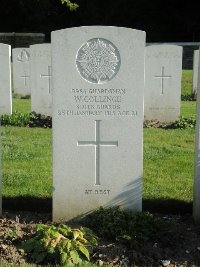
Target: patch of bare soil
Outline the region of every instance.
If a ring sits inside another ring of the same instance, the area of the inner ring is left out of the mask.
[[[174,220],[175,217],[179,225],[178,230],[171,229],[163,230],[162,236],[155,242],[147,242],[139,247],[129,248],[124,244],[116,242],[110,242],[107,240],[100,240],[99,244],[91,258],[93,262],[99,263],[99,265],[103,265],[103,263],[109,263],[115,266],[126,266],[149,267],[163,266],[174,267],[200,267],[200,227],[194,225],[191,215],[186,216],[165,216],[155,215],[160,217],[165,221]],[[23,212],[16,213],[10,212],[6,212],[0,220],[0,263],[15,263],[20,264],[28,262],[29,257],[19,249],[21,242],[26,240],[33,236],[36,224],[41,223],[51,224],[51,214],[42,214]]]
[[[26,240],[33,236],[35,229],[36,224],[41,223],[50,223],[51,216],[47,214],[41,214],[25,212],[14,213],[12,212],[5,212],[0,220],[0,263],[14,263],[18,264],[25,263],[28,259],[28,255],[24,254],[20,249],[21,243]]]

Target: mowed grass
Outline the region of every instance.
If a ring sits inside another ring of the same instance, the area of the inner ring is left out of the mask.
[[[29,113],[31,112],[31,100],[29,99],[23,99],[13,98],[13,112],[18,111],[18,112]]]
[[[187,203],[192,201],[193,188],[194,158],[194,143],[195,129],[179,129],[173,130],[151,129],[144,129],[144,157],[143,196],[144,200],[156,200],[160,203],[161,200],[175,200]],[[15,198],[19,197],[30,198],[50,198],[52,195],[52,129],[9,127],[2,127],[3,156],[2,160],[3,172],[3,198]],[[185,117],[190,117],[195,116],[195,107],[196,103],[191,101],[182,101],[181,108],[181,114]],[[14,105],[18,111],[28,111],[30,107],[30,100],[14,99]],[[186,78],[182,80],[182,85],[184,80],[185,88],[189,89],[189,79],[191,87],[191,71],[186,72]],[[35,210],[38,210],[36,205]]]
[[[52,186],[52,154],[51,149],[52,145],[51,136],[51,129],[32,128],[8,127],[2,127],[2,156],[3,178],[3,196],[8,197],[19,197],[23,196],[38,197],[47,197],[51,196]]]
[[[182,70],[182,74],[181,89],[181,94],[184,95],[190,95],[192,91],[192,70]]]
[[[192,70],[183,70],[182,75],[181,90],[181,94],[184,95],[190,95],[192,91]],[[195,117],[196,115],[196,101],[181,101],[181,116],[186,117]]]
[[[195,118],[196,116],[196,101],[181,101],[181,116],[186,117],[184,118],[188,118],[190,117]]]
[[[144,129],[144,173],[143,194],[143,198],[149,200],[173,200],[187,202],[191,202],[193,197],[194,162],[194,147],[195,129],[169,129],[171,130],[155,129],[151,129]],[[192,70],[183,70],[182,76],[181,91],[181,95],[190,95],[192,88]],[[192,117],[195,118],[196,114],[196,101],[181,101],[181,116],[188,118]]]
[[[144,129],[144,198],[149,199],[175,199],[183,201],[191,201],[192,199],[193,176],[194,164],[194,129],[188,129],[180,130],[182,129],[171,130],[155,129]]]

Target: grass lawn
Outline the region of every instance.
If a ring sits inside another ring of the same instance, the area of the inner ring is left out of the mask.
[[[194,163],[194,129],[185,129],[183,130],[179,129],[173,130],[153,129],[144,129],[144,197],[148,199],[168,199],[166,198],[188,201],[192,201],[192,186]]]
[[[7,126],[2,128],[3,158],[2,156],[3,178],[3,192],[4,202],[10,208],[14,207],[21,208],[23,205],[30,208],[35,206],[35,210],[42,208],[50,211],[50,205],[45,202],[46,198],[51,203],[52,181],[52,153],[51,149],[52,145],[52,129],[30,128],[24,128]],[[149,128],[151,129],[144,129],[144,172],[143,197],[146,202],[157,202],[173,200],[180,202],[188,203],[192,201],[193,174],[194,164],[194,129],[186,129],[166,130]],[[196,102],[187,101],[181,102],[181,114],[185,117],[194,117]],[[13,110],[26,112],[30,112],[30,99],[14,99],[13,104]],[[191,90],[191,71],[183,71],[182,88],[182,93],[189,93]]]
[[[26,113],[30,113],[31,111],[31,100],[29,99],[23,99],[13,98],[13,112],[16,111]]]
[[[30,201],[31,205],[38,203],[40,199],[50,199],[52,186],[52,168],[51,139],[51,129],[10,127],[2,127],[3,159],[2,158],[3,174],[3,195],[5,199],[5,203],[12,207],[12,200],[15,200],[15,205],[25,205],[24,201]],[[194,129],[174,130],[152,129],[144,129],[144,173],[143,198],[147,200],[163,200],[170,199],[189,202],[192,200],[193,172],[194,164]]]
[[[196,101],[181,101],[181,116],[186,117],[191,117],[195,118],[196,114]]]
[[[3,202],[4,208],[28,209],[29,210],[38,208],[38,211],[44,211],[50,209],[51,205],[51,200],[50,200],[52,189],[52,172],[51,129],[33,128],[25,128],[6,126],[8,127],[2,127],[2,142],[3,146],[2,150],[3,186]]]
[[[192,70],[183,70],[182,73],[181,91],[181,94],[184,95],[190,95],[192,90]]]
[[[26,195],[42,197],[50,196],[51,192],[52,184],[51,178],[52,176],[52,172],[51,168],[52,164],[51,155],[51,129],[30,128],[10,127],[3,127],[3,138],[2,136],[3,147],[2,161],[4,173],[3,174],[4,196],[19,196]]]

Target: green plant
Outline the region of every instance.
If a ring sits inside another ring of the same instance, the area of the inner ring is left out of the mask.
[[[69,0],[60,0],[62,4],[66,4],[66,6],[71,10],[69,11],[74,11],[80,6],[78,4],[74,3],[73,3]]]
[[[35,237],[32,238],[23,244],[23,248],[25,252],[30,253],[32,260],[36,263],[41,263],[45,261],[45,263],[49,262],[62,265],[67,264],[79,264],[84,261],[90,261],[90,254],[95,246],[97,245],[97,238],[90,229],[81,227],[80,229],[73,229],[67,225],[63,224],[56,226],[49,226],[41,224],[37,225]]]
[[[141,246],[147,241],[156,238],[158,230],[160,226],[158,219],[155,219],[150,213],[146,213],[136,212],[126,210],[122,210],[118,207],[106,208],[101,207],[99,210],[95,211],[87,216],[83,222],[90,227],[96,231],[100,236],[113,240],[117,240],[125,243],[131,247],[137,246]]]
[[[1,124],[4,125],[9,126],[7,125],[22,127],[35,127],[52,128],[52,118],[49,116],[42,115],[35,112],[28,113],[24,113],[15,111],[12,115],[2,115],[0,119],[1,119]]]
[[[6,229],[6,230],[3,237],[5,241],[6,240],[10,240],[13,241],[17,239],[18,238],[18,234],[17,229],[13,229],[9,228],[10,229]]]
[[[29,127],[37,127],[52,128],[52,118],[49,116],[42,115],[35,112],[31,112],[30,114],[30,118]]]
[[[185,118],[181,116],[179,120],[176,121],[170,125],[170,128],[175,129],[180,128],[178,129],[194,128],[196,124],[196,119],[194,118]]]
[[[20,99],[30,99],[31,97],[31,96],[27,94],[28,95],[23,95],[15,93],[13,93],[12,96],[13,98]]]
[[[3,115],[0,117],[1,121],[1,124],[4,125],[9,125],[23,127],[28,125],[30,121],[30,114],[19,112],[15,111],[17,112],[15,112],[11,115]]]
[[[184,94],[186,95],[181,95],[181,100],[184,101],[196,101],[196,94]]]

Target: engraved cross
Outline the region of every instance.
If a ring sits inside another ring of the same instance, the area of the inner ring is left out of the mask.
[[[100,185],[100,147],[103,146],[118,146],[118,141],[101,141],[100,134],[100,124],[101,120],[95,120],[95,141],[78,141],[77,146],[94,146],[95,150],[95,185]]]
[[[164,80],[165,78],[169,78],[173,77],[169,75],[165,75],[164,72],[164,67],[162,67],[162,74],[161,75],[157,75],[153,77],[156,78],[161,78],[161,94],[164,94]]]
[[[51,92],[51,79],[52,75],[51,70],[51,66],[48,66],[48,73],[46,74],[41,74],[40,76],[41,78],[45,77],[43,78],[48,78],[48,85],[49,95]]]
[[[20,76],[20,78],[24,78],[24,86],[28,85],[27,84],[27,78],[30,78],[30,76],[26,74],[26,70],[24,73],[24,75]]]

